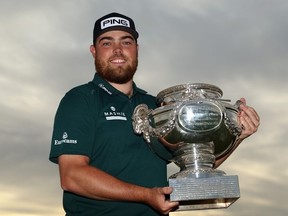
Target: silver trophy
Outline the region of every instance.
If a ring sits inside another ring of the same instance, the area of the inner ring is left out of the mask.
[[[148,142],[152,150],[161,156],[173,162],[180,168],[179,172],[169,177],[169,186],[173,187],[173,191],[170,196],[170,200],[175,201],[179,201],[180,205],[178,210],[189,210],[219,208],[226,208],[240,197],[238,178],[236,175],[227,176],[223,171],[213,168],[214,160],[222,157],[226,154],[234,147],[235,142],[241,131],[237,115],[239,106],[241,102],[237,101],[235,105],[231,105],[229,100],[221,99],[223,93],[221,89],[213,85],[201,83],[193,83],[174,86],[161,91],[156,98],[159,107],[153,110],[149,109],[146,104],[141,104],[136,107],[132,118],[133,126],[135,133],[139,134],[143,134],[144,139]]]

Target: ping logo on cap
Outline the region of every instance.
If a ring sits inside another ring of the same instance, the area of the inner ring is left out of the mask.
[[[109,27],[118,26],[130,27],[130,22],[126,19],[119,17],[111,17],[101,21],[101,29],[104,29]]]

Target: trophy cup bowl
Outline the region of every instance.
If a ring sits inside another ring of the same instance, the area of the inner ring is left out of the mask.
[[[234,202],[240,197],[238,177],[234,175],[230,176],[226,175],[223,171],[212,168],[215,160],[224,156],[232,149],[237,138],[241,132],[241,128],[238,122],[239,101],[232,105],[226,100],[221,98],[223,94],[222,90],[216,86],[202,83],[192,83],[173,86],[162,91],[156,96],[156,100],[159,107],[153,110],[149,109],[146,104],[140,104],[135,108],[132,119],[133,127],[136,134],[143,134],[144,139],[148,142],[152,150],[162,157],[175,163],[181,170],[169,177],[169,186],[173,187],[173,191],[170,196],[170,200],[180,202],[178,210],[189,210],[219,208],[226,208]]]

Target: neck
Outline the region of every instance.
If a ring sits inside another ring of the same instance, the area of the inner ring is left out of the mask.
[[[133,80],[132,80],[128,81],[128,82],[124,84],[112,83],[114,82],[109,82],[112,86],[123,93],[129,97],[131,97],[133,93]]]

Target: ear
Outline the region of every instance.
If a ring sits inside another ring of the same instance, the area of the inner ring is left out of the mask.
[[[95,46],[93,45],[90,46],[90,51],[93,57],[95,58],[96,52]]]

